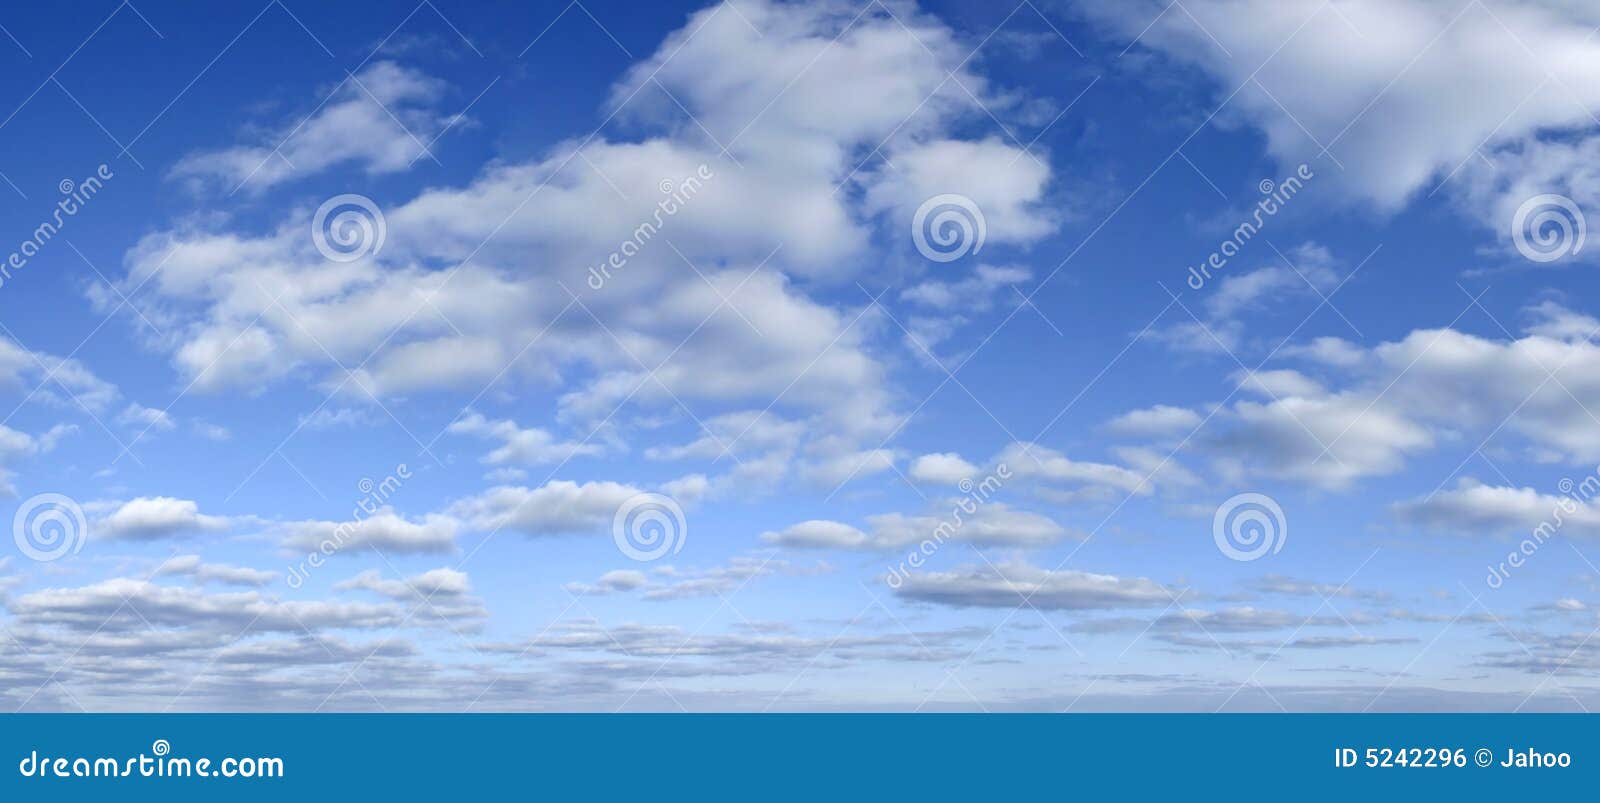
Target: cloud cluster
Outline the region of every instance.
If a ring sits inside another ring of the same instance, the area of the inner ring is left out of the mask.
[[[1412,199],[1451,181],[1472,214],[1505,241],[1516,205],[1539,193],[1564,192],[1592,210],[1600,200],[1583,160],[1598,147],[1592,132],[1600,93],[1584,66],[1600,57],[1600,43],[1591,35],[1600,18],[1593,8],[1560,0],[1492,0],[1466,3],[1431,0],[1354,0],[1332,4],[1299,4],[1257,0],[1200,0],[1183,4],[1184,13],[1171,13],[1165,1],[1143,0],[1129,3],[1079,3],[1082,12],[1124,40],[1201,70],[1210,78],[1221,120],[1247,123],[1265,133],[1268,151],[1282,165],[1314,161],[1326,151],[1341,169],[1326,173],[1347,197],[1395,213]]]

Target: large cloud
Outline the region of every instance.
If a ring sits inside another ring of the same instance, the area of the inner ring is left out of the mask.
[[[895,247],[907,247],[901,219],[931,191],[966,193],[984,205],[994,242],[1027,243],[1053,226],[1038,206],[1050,173],[1041,162],[997,141],[952,139],[959,120],[985,118],[978,102],[1002,109],[1009,102],[975,73],[950,28],[913,11],[863,14],[844,3],[751,3],[699,12],[614,87],[612,107],[654,135],[633,142],[594,137],[562,143],[537,160],[495,164],[470,183],[385,204],[389,238],[380,252],[350,262],[330,263],[309,242],[305,208],[263,235],[184,227],[147,236],[129,255],[129,283],[148,282],[164,311],[183,323],[164,346],[197,392],[254,389],[303,369],[356,398],[534,381],[560,386],[564,420],[584,426],[605,422],[622,406],[689,407],[698,418],[770,404],[805,421],[818,433],[807,448],[809,476],[830,483],[888,460],[861,446],[893,428],[893,394],[869,343],[879,318],[861,307],[819,303],[790,277],[844,279],[873,265],[868,246],[880,224],[892,222]],[[437,94],[425,77],[391,66],[392,83],[420,102]],[[393,166],[384,154],[339,152],[375,170]],[[874,153],[904,167],[898,172],[859,165]],[[190,160],[188,169],[218,161],[214,154]],[[659,202],[678,200],[665,216]]]
[[[1265,131],[1269,151],[1284,165],[1315,160],[1326,146],[1343,169],[1321,172],[1351,195],[1392,211],[1451,176],[1481,171],[1479,151],[1496,163],[1505,154],[1538,150],[1541,137],[1593,131],[1600,90],[1589,67],[1600,57],[1600,43],[1591,35],[1600,18],[1594,7],[1562,0],[1347,0],[1337,3],[1286,3],[1273,0],[1194,0],[1175,11],[1163,0],[1122,3],[1081,3],[1084,12],[1126,39],[1202,69],[1215,80],[1218,101],[1228,100],[1219,120],[1241,120]],[[1477,209],[1496,231],[1506,230],[1510,220],[1497,196]],[[1566,178],[1546,169],[1542,176],[1556,183],[1537,192],[1556,191]],[[1542,154],[1539,161],[1552,165],[1560,154]],[[1513,196],[1534,188],[1499,187]]]
[[[1329,488],[1343,488],[1361,479],[1398,473],[1414,458],[1448,439],[1523,436],[1529,457],[1542,461],[1591,465],[1600,459],[1600,422],[1592,411],[1600,409],[1600,348],[1590,338],[1600,333],[1600,322],[1548,302],[1529,309],[1530,322],[1521,335],[1488,337],[1451,328],[1415,330],[1398,339],[1368,347],[1328,337],[1280,352],[1328,375],[1321,380],[1287,368],[1237,375],[1240,398],[1224,406],[1194,411],[1204,422],[1185,447],[1209,455],[1229,476],[1282,476]]]

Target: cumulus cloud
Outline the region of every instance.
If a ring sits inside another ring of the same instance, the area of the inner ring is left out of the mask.
[[[199,583],[214,582],[226,584],[259,587],[265,586],[278,577],[275,573],[241,566],[203,562],[199,555],[190,555],[175,556],[164,561],[157,570],[157,576],[185,575],[194,577]]]
[[[116,421],[121,424],[141,428],[145,430],[166,431],[175,428],[176,423],[167,411],[142,406],[136,403],[130,403],[124,410],[117,415]]]
[[[871,346],[880,318],[863,304],[822,303],[800,279],[844,280],[877,264],[870,241],[928,188],[965,193],[983,203],[992,241],[1023,245],[1048,233],[1053,224],[1040,201],[1051,171],[1006,143],[955,136],[988,117],[977,102],[1003,110],[1013,99],[990,88],[947,26],[912,9],[860,11],[841,2],[806,4],[747,2],[735,13],[705,9],[626,73],[613,92],[611,104],[645,134],[637,140],[564,141],[535,158],[494,163],[464,185],[436,187],[384,206],[390,235],[382,251],[348,263],[328,264],[305,237],[310,209],[297,209],[262,233],[241,233],[202,223],[150,234],[128,253],[128,285],[146,283],[150,305],[176,321],[174,336],[160,343],[195,393],[255,390],[303,371],[354,397],[538,382],[559,386],[562,419],[586,424],[607,421],[618,408],[690,408],[698,418],[765,406],[817,434],[803,448],[800,476],[825,485],[887,469],[893,456],[873,448],[896,424],[885,368]],[[381,172],[415,156],[392,130],[353,150],[328,125],[329,144],[303,163],[313,170],[339,159]],[[595,290],[591,268],[659,216],[660,184],[698,176],[702,186]],[[196,156],[179,172],[231,176],[257,167],[260,144]],[[432,81],[395,65],[380,64],[396,97],[424,105],[440,92]],[[875,147],[903,170],[857,169],[860,152]],[[288,142],[311,149],[325,120],[318,115]],[[356,116],[373,104],[338,97],[328,106]],[[362,367],[347,375],[335,362]],[[578,308],[560,287],[581,296]],[[743,75],[739,83],[709,76]]]
[[[213,182],[230,191],[241,188],[256,192],[345,163],[356,164],[371,175],[402,171],[424,156],[430,143],[452,119],[431,109],[445,95],[445,84],[420,72],[389,61],[378,61],[355,75],[345,77],[310,115],[269,133],[258,143],[192,154],[181,159],[170,172],[173,178],[201,183]]]
[[[453,505],[449,513],[476,529],[491,531],[507,529],[530,535],[585,534],[609,529],[617,510],[627,500],[644,492],[636,487],[608,481],[580,483],[562,480],[554,480],[540,487],[501,486]]]
[[[756,578],[783,574],[792,575],[825,573],[833,569],[827,563],[819,563],[814,566],[797,566],[786,560],[770,556],[739,555],[731,558],[727,564],[706,569],[693,568],[683,569],[671,565],[659,567],[647,574],[637,570],[614,570],[606,572],[594,584],[570,583],[563,586],[570,593],[581,595],[600,595],[640,591],[640,598],[647,601],[663,601],[723,596],[739,591]]]
[[[1068,531],[1046,516],[1012,508],[999,501],[987,501],[969,511],[962,508],[957,501],[950,501],[945,515],[912,515],[889,513],[866,517],[871,534],[840,522],[817,520],[802,522],[782,530],[763,533],[762,539],[769,544],[797,548],[852,549],[899,549],[929,540],[963,542],[981,546],[1037,547],[1057,542],[1068,535]]]
[[[354,628],[367,629],[396,626],[403,620],[394,606],[297,600],[282,602],[270,599],[255,591],[210,593],[197,589],[157,585],[147,581],[117,578],[75,588],[49,588],[21,595],[8,607],[19,620],[30,625],[53,625],[85,632],[143,631],[151,626],[193,627],[198,623],[222,629],[232,628],[231,633],[256,632],[301,632],[308,627]]]
[[[1269,152],[1284,166],[1315,160],[1325,147],[1344,169],[1318,174],[1348,198],[1371,202],[1388,213],[1446,181],[1474,184],[1464,195],[1489,229],[1506,235],[1514,206],[1533,194],[1574,188],[1592,203],[1595,184],[1574,168],[1597,146],[1588,131],[1600,93],[1584,67],[1600,56],[1600,44],[1590,34],[1600,19],[1593,9],[1561,0],[1497,0],[1467,4],[1412,0],[1356,0],[1332,6],[1253,0],[1204,0],[1184,4],[1185,13],[1164,13],[1165,2],[1145,0],[1119,4],[1081,3],[1084,13],[1127,40],[1203,70],[1213,80],[1217,100],[1227,99],[1227,114],[1264,131]],[[1480,151],[1494,168],[1479,165]]]
[[[198,502],[170,497],[139,497],[123,503],[107,515],[94,522],[91,526],[93,533],[116,539],[141,540],[154,540],[169,537],[225,530],[230,524],[229,518],[199,513]]]
[[[477,436],[499,441],[500,445],[483,458],[483,462],[493,465],[501,465],[510,463],[526,465],[567,461],[575,456],[599,454],[602,450],[601,445],[576,442],[560,442],[547,431],[537,428],[521,428],[512,420],[490,420],[476,412],[470,412],[450,425],[447,431],[457,434]]]
[[[648,586],[650,581],[644,572],[636,570],[611,570],[603,574],[592,584],[577,582],[568,583],[563,586],[569,593],[576,595],[601,595],[631,591]]]
[[[1021,267],[978,264],[971,276],[955,281],[928,279],[901,291],[900,298],[913,304],[943,311],[984,311],[991,307],[998,290],[1027,281],[1032,275],[1030,271]]]
[[[998,464],[1006,466],[1011,474],[1021,479],[1095,493],[1106,491],[1122,492],[1132,495],[1147,495],[1152,492],[1151,484],[1146,476],[1122,466],[1098,462],[1074,460],[1059,451],[1036,444],[1019,442],[1007,446],[994,461]]]
[[[1166,587],[1145,578],[1128,578],[1070,570],[1048,570],[1017,562],[1008,562],[997,565],[943,572],[921,572],[909,574],[894,593],[906,599],[957,607],[1017,608],[1026,600],[1039,609],[1083,610],[1163,606],[1172,603],[1173,595]]]
[[[1568,496],[1545,494],[1528,487],[1491,486],[1471,479],[1463,479],[1453,488],[1437,492],[1429,496],[1395,503],[1391,510],[1398,520],[1432,531],[1461,536],[1524,536],[1544,528],[1546,537],[1558,530],[1571,535],[1586,536],[1600,535],[1600,512],[1584,501]]]
[[[824,520],[809,520],[792,525],[780,531],[770,531],[762,534],[762,539],[768,543],[783,546],[806,548],[826,548],[851,549],[864,547],[870,543],[871,537],[855,527],[843,523]]]
[[[1151,437],[1187,433],[1197,427],[1203,421],[1199,414],[1189,409],[1166,405],[1156,405],[1149,408],[1133,410],[1113,418],[1107,425],[1112,431],[1123,434]]]
[[[1529,309],[1530,324],[1522,335],[1487,337],[1450,328],[1414,330],[1399,339],[1366,347],[1328,336],[1286,353],[1326,372],[1318,378],[1294,369],[1275,369],[1235,374],[1241,398],[1207,412],[1212,418],[1188,447],[1212,459],[1217,468],[1230,476],[1278,475],[1337,490],[1363,479],[1394,474],[1443,441],[1467,433],[1519,435],[1546,461],[1592,464],[1600,459],[1600,432],[1591,411],[1600,407],[1600,348],[1583,328],[1588,316],[1547,301]],[[1136,411],[1129,420],[1150,414]]]
[[[51,451],[62,437],[77,430],[75,425],[57,425],[45,432],[34,436],[0,424],[0,495],[15,496],[16,492],[11,480],[10,465],[20,459]]]
[[[370,592],[411,606],[410,615],[413,619],[475,630],[488,615],[480,599],[471,595],[472,588],[468,575],[456,569],[438,568],[404,579],[388,579],[379,570],[370,570],[334,585],[337,590],[361,590]]]
[[[307,552],[321,550],[324,544],[332,544],[336,548],[375,549],[388,553],[440,553],[454,550],[460,522],[448,515],[434,513],[425,515],[415,520],[405,518],[392,509],[386,507],[367,517],[341,522],[336,521],[312,520],[284,523],[272,529],[286,549]]]
[[[950,485],[955,485],[964,479],[969,479],[981,472],[978,467],[968,462],[955,453],[934,453],[920,456],[913,460],[908,470],[908,475],[911,479],[922,482]]]

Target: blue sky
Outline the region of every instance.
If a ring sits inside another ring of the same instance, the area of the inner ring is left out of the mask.
[[[15,539],[0,567],[0,702],[20,710],[1586,710],[1595,703],[1594,495],[1600,454],[1593,260],[1583,214],[1597,206],[1594,13],[1559,2],[874,3],[789,4],[244,4],[205,12],[146,1],[0,14],[0,194],[13,266],[0,285],[0,469]],[[957,239],[948,254],[926,248],[930,231]]]

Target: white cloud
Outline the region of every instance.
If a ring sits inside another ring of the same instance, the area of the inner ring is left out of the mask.
[[[1237,377],[1242,392],[1266,398],[1239,400],[1219,410],[1191,447],[1213,458],[1218,468],[1232,475],[1283,476],[1330,488],[1342,488],[1361,479],[1397,473],[1413,458],[1464,432],[1521,436],[1551,461],[1590,464],[1600,459],[1600,434],[1591,411],[1600,407],[1600,346],[1586,338],[1586,316],[1548,302],[1533,308],[1530,329],[1523,335],[1497,339],[1451,329],[1415,330],[1399,339],[1367,348],[1325,337],[1293,354],[1336,370],[1327,381],[1282,368]]]
[[[1144,475],[1121,466],[1102,463],[1071,460],[1059,451],[1039,445],[1019,442],[1008,445],[996,459],[996,463],[1006,466],[1015,477],[1047,483],[1108,489],[1139,495],[1147,495],[1152,492],[1151,484]]]
[[[123,503],[108,515],[90,524],[92,533],[116,539],[143,540],[154,540],[168,537],[223,530],[229,526],[229,518],[199,513],[198,502],[170,497],[139,497]]]
[[[928,540],[965,542],[980,546],[1038,547],[1057,542],[1067,536],[1067,531],[1048,517],[1012,508],[998,501],[987,501],[969,511],[960,509],[955,501],[949,501],[946,515],[910,515],[891,513],[868,516],[870,534],[847,524],[824,520],[812,520],[793,525],[781,531],[763,533],[762,539],[771,544],[796,548],[853,549],[898,549]]]
[[[335,584],[337,590],[362,590],[374,593],[412,606],[411,615],[414,619],[447,625],[453,629],[459,626],[473,630],[478,629],[488,614],[481,600],[471,595],[472,587],[467,573],[449,568],[437,568],[403,580],[387,579],[377,570],[370,570]]]
[[[233,433],[225,427],[201,421],[193,421],[192,426],[195,433],[206,439],[219,442],[223,442],[231,439]]]
[[[164,560],[157,572],[157,576],[184,575],[192,576],[201,583],[213,581],[226,584],[259,587],[266,586],[278,577],[275,573],[251,568],[222,564],[206,563],[197,555],[181,555]]]
[[[238,186],[257,193],[285,181],[311,175],[342,163],[355,163],[371,175],[403,171],[424,156],[425,145],[441,132],[451,119],[430,109],[444,96],[445,84],[418,71],[381,60],[341,82],[329,98],[310,115],[263,137],[260,144],[238,146],[186,156],[170,172],[174,178],[203,182],[215,181],[230,192]]]
[[[900,298],[911,303],[943,311],[984,311],[992,307],[997,290],[1030,280],[1032,273],[1026,269],[1018,267],[999,267],[981,263],[974,270],[973,275],[956,281],[926,280],[901,291]]]
[[[1280,259],[1276,253],[1272,258],[1273,264],[1250,272],[1225,275],[1214,289],[1209,290],[1205,298],[1206,311],[1213,320],[1224,320],[1236,317],[1242,312],[1261,307],[1287,296],[1327,294],[1338,284],[1340,277],[1334,266],[1336,262],[1327,248],[1308,241],[1292,249]]]
[[[538,488],[502,486],[453,505],[448,512],[476,529],[491,531],[508,529],[531,535],[580,534],[607,531],[619,507],[629,499],[641,493],[640,489],[619,483],[604,481],[582,483],[554,480]]]
[[[367,408],[342,407],[334,408],[323,406],[311,413],[301,415],[297,420],[297,426],[313,431],[374,426],[381,422],[379,416]]]
[[[602,445],[576,442],[559,442],[547,431],[536,428],[521,428],[512,420],[490,420],[473,410],[450,425],[448,431],[455,434],[470,435],[498,440],[502,444],[483,458],[483,462],[493,465],[513,463],[526,465],[563,462],[580,455],[594,455],[603,452]]]
[[[142,632],[152,626],[213,627],[225,630],[233,640],[247,632],[303,632],[305,628],[370,628],[398,626],[403,617],[393,606],[315,601],[270,601],[257,592],[207,593],[197,589],[163,586],[140,580],[115,578],[77,588],[48,588],[19,596],[9,607],[20,621],[35,626],[54,625],[106,635],[132,630]]]
[[[649,585],[649,580],[641,570],[612,570],[603,574],[593,585],[575,582],[566,584],[563,588],[575,595],[602,595],[611,593],[632,591]]]
[[[535,159],[494,163],[465,185],[441,186],[384,206],[390,236],[380,253],[348,263],[328,263],[306,236],[310,210],[302,207],[262,234],[245,235],[199,223],[149,235],[128,253],[128,285],[147,281],[148,304],[177,322],[166,350],[194,392],[251,391],[306,373],[332,388],[348,378],[334,362],[362,366],[343,388],[355,397],[538,382],[560,388],[561,421],[597,424],[621,407],[669,409],[686,404],[700,419],[780,401],[772,412],[818,433],[803,449],[801,476],[824,485],[888,468],[893,456],[874,447],[898,423],[885,369],[870,345],[882,321],[866,307],[821,303],[791,277],[841,279],[878,267],[871,237],[924,188],[953,180],[984,204],[992,241],[1022,243],[1049,231],[1039,200],[1050,171],[1013,148],[991,141],[954,142],[952,133],[989,120],[972,96],[999,110],[1011,101],[991,92],[948,27],[911,9],[861,11],[842,2],[808,4],[752,2],[700,11],[620,81],[612,100],[647,133],[636,141],[562,142]],[[661,183],[701,174],[702,164],[712,176],[598,292],[589,288],[590,270],[657,214]],[[329,154],[377,170],[400,164],[386,145],[379,154],[331,148]],[[437,93],[428,81],[393,67],[403,97],[424,100]],[[862,152],[879,147],[905,174],[857,170]],[[973,160],[956,176],[940,160],[949,153]],[[246,161],[230,150],[219,171],[233,176]],[[583,308],[572,308],[562,286],[582,296]],[[315,141],[303,131],[289,142]],[[685,108],[698,124],[683,125]]]
[[[765,542],[781,546],[805,548],[825,548],[854,549],[866,546],[871,539],[868,535],[855,527],[839,522],[824,520],[809,520],[791,526],[781,531],[770,531],[762,534],[762,538]]]
[[[964,479],[971,479],[980,472],[979,468],[953,453],[933,453],[920,456],[913,460],[908,470],[908,475],[911,479],[921,482],[949,485],[955,485]]]
[[[1201,0],[1184,4],[1185,13],[1164,13],[1165,2],[1081,3],[1083,10],[1119,35],[1206,71],[1215,79],[1217,101],[1228,97],[1227,112],[1263,130],[1269,150],[1282,166],[1313,161],[1326,146],[1344,169],[1320,171],[1318,181],[1338,186],[1346,197],[1370,201],[1389,213],[1446,180],[1475,184],[1469,201],[1488,227],[1504,236],[1516,205],[1536,192],[1558,192],[1569,182],[1595,201],[1595,186],[1577,166],[1598,146],[1585,134],[1573,139],[1568,132],[1592,128],[1600,91],[1586,67],[1600,57],[1600,44],[1591,35],[1600,18],[1592,7],[1560,0],[1494,0],[1467,4],[1418,0],[1349,0],[1334,6],[1260,0]],[[1480,150],[1493,169],[1479,165]]]
[[[655,568],[649,575],[637,570],[614,570],[606,572],[594,584],[570,583],[563,587],[572,594],[598,595],[639,591],[641,599],[648,601],[666,601],[719,596],[735,593],[756,578],[781,574],[816,574],[832,570],[826,563],[820,563],[814,567],[795,567],[788,561],[769,556],[740,555],[732,557],[726,565],[703,569],[680,569],[671,565]]]
[[[146,430],[157,431],[167,431],[175,428],[176,423],[166,411],[142,406],[136,403],[130,403],[116,418],[117,423]]]
[[[313,520],[287,523],[273,528],[285,547],[299,551],[316,551],[328,542],[339,548],[372,548],[388,553],[432,553],[449,552],[456,548],[455,539],[460,523],[449,515],[428,514],[415,521],[404,518],[390,508],[382,508],[377,513],[361,519],[342,522]]]
[[[985,242],[1030,242],[1054,231],[1054,222],[1036,203],[1041,200],[1050,172],[1044,163],[995,138],[979,141],[942,140],[907,146],[896,150],[891,157],[892,167],[885,167],[869,178],[866,205],[870,212],[889,211],[898,230],[909,231],[915,210],[931,197],[951,192],[968,198],[980,210],[985,222]]]
[[[1022,563],[1008,562],[994,567],[968,568],[950,572],[919,572],[908,574],[894,593],[903,598],[957,607],[1016,608],[1026,600],[1041,610],[1079,610],[1161,606],[1169,605],[1174,597],[1164,586],[1144,578],[1128,578],[1070,570],[1046,570]]]
[[[1153,437],[1187,433],[1200,425],[1202,418],[1199,414],[1189,409],[1166,405],[1156,405],[1149,408],[1133,410],[1112,419],[1108,424],[1109,428],[1115,432],[1129,435]]]
[[[116,386],[98,377],[82,363],[74,359],[57,357],[47,353],[30,351],[10,339],[0,337],[0,385],[15,389],[28,397],[64,407],[81,408],[98,415],[108,410],[122,395]]]
[[[1437,492],[1427,497],[1400,502],[1393,505],[1393,513],[1400,520],[1432,531],[1461,536],[1526,536],[1545,526],[1552,533],[1556,531],[1579,536],[1600,535],[1600,510],[1571,497],[1544,494],[1527,487],[1490,486],[1470,479],[1462,479],[1454,488]]]
[[[52,451],[61,439],[77,430],[75,425],[58,424],[47,431],[36,436],[25,433],[0,424],[0,496],[16,496],[16,491],[11,481],[10,465],[20,459]]]

